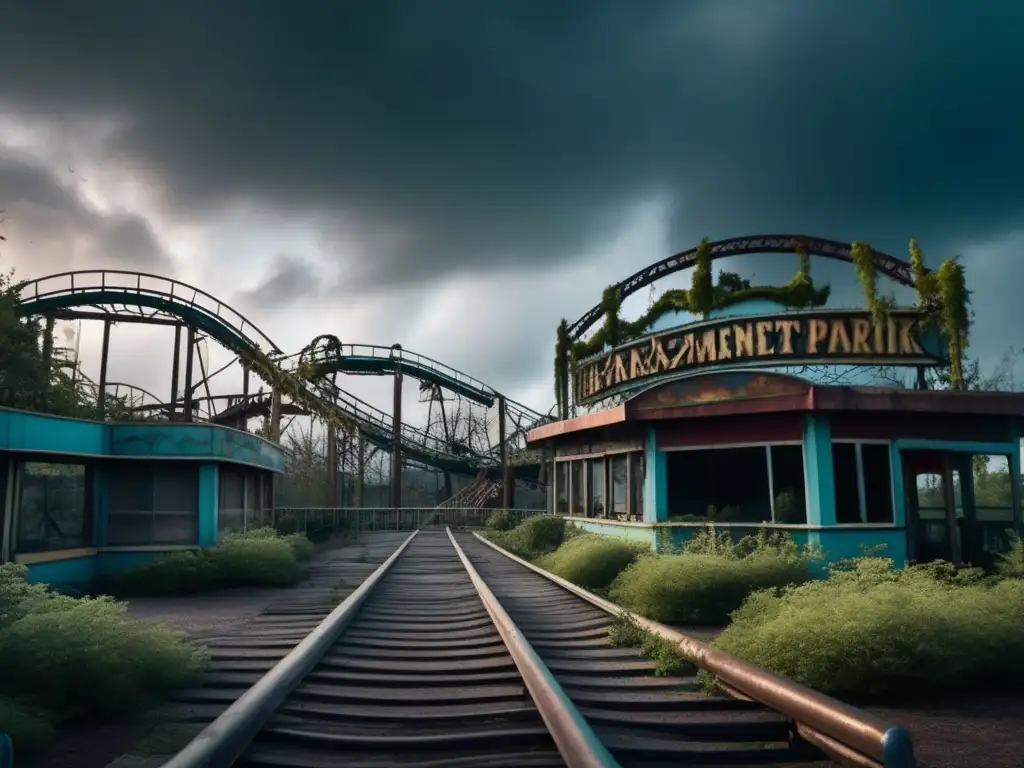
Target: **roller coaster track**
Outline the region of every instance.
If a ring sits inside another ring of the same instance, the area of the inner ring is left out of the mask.
[[[233,353],[271,387],[279,388],[294,401],[333,424],[358,427],[369,443],[388,451],[394,444],[392,416],[332,384],[323,374],[326,366],[343,364],[343,360],[330,358],[326,352],[312,358],[313,370],[302,363],[288,368],[283,352],[255,323],[212,295],[183,282],[153,274],[116,270],[83,270],[55,274],[20,283],[16,314],[117,321],[128,317],[139,320],[170,317],[204,333]],[[445,470],[472,473],[482,467],[496,465],[496,456],[454,450],[440,439],[410,425],[402,424],[400,436],[402,453],[410,459]],[[429,358],[402,351],[400,369],[413,377],[448,387],[482,404],[492,403],[498,394],[485,384]],[[508,437],[512,438],[547,418],[511,401],[508,410],[517,426]],[[385,361],[376,351],[392,348],[365,346],[362,363],[351,363],[352,367],[376,368],[383,375]],[[387,362],[394,373],[396,360],[389,358]],[[316,353],[316,341],[306,349]],[[320,348],[335,349],[331,344]]]
[[[398,371],[424,382],[437,384],[448,390],[487,407],[492,407],[501,395],[488,385],[435,359],[397,347],[359,344],[345,344],[332,335],[322,335],[314,339],[300,354],[300,365],[310,367],[309,377],[323,377],[336,372],[358,375],[389,375]],[[509,419],[517,425],[523,424],[526,430],[544,421],[546,417],[522,404],[506,398],[506,411]]]
[[[187,745],[165,763],[165,768],[318,768],[323,766],[449,768],[558,768],[653,768],[657,766],[787,766],[829,758],[840,764],[868,768],[913,768],[917,762],[906,730],[705,645],[670,628],[639,617],[507,553],[476,534],[441,531],[414,531],[399,544],[395,534],[381,534],[368,553],[378,565],[341,603],[298,596],[247,627],[245,635],[210,639],[213,667],[204,686],[180,695],[167,717],[210,723]],[[723,693],[709,696],[699,690],[691,667],[665,677],[635,648],[611,645],[613,622],[620,616],[675,646],[715,679]]]

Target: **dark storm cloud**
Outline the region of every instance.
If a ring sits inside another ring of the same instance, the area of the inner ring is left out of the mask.
[[[80,203],[72,193],[58,184],[57,179],[49,172],[35,164],[29,159],[21,157],[14,152],[0,158],[0,209],[9,210],[17,203],[26,203],[70,215],[78,221],[83,221],[88,217]]]
[[[1022,94],[1024,4],[869,0],[855,3],[749,0],[552,3],[547,0],[326,3],[249,0],[135,2],[26,3],[5,15],[0,40],[4,77],[0,96],[53,113],[110,112],[131,121],[109,148],[155,167],[182,209],[203,214],[237,199],[259,198],[282,209],[316,211],[371,233],[372,258],[347,266],[345,285],[417,281],[455,270],[542,267],[574,256],[615,229],[623,206],[645,196],[668,195],[673,201],[673,244],[681,250],[705,234],[717,238],[760,231],[796,230],[841,239],[867,238],[880,248],[903,253],[912,233],[935,253],[1009,227],[1024,212],[1024,100]]]
[[[33,160],[13,151],[0,158],[0,202],[7,241],[4,256],[16,264],[25,275],[41,276],[47,273],[85,267],[104,267],[165,273],[173,273],[174,263],[157,240],[148,222],[137,215],[117,213],[104,215],[86,207],[73,190],[60,184],[56,175]],[[85,237],[91,241],[83,253],[84,261],[79,263],[74,251],[75,239]]]
[[[275,259],[267,275],[259,281],[256,287],[237,291],[229,302],[244,311],[260,309],[284,308],[296,300],[316,292],[320,284],[314,267],[305,260],[285,254],[280,254]]]
[[[135,215],[117,214],[103,219],[98,228],[98,237],[91,250],[89,260],[94,263],[135,270],[152,272],[166,276],[173,268],[173,264],[157,240],[149,224]]]

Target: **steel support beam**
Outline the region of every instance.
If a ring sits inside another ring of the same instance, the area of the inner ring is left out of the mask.
[[[396,366],[394,373],[392,443],[391,499],[391,506],[399,509],[402,505],[402,445],[401,436],[402,414],[402,373],[400,367]]]
[[[97,401],[98,411],[98,418],[101,422],[106,417],[105,403],[110,339],[111,322],[108,318],[104,323],[101,352],[100,373],[98,387]]]
[[[187,421],[192,421],[193,417],[192,384],[193,374],[193,363],[195,348],[195,330],[190,326],[187,328],[186,343],[185,376],[183,398],[184,419]]]
[[[172,365],[171,384],[171,397],[169,405],[169,418],[173,421],[177,410],[177,402],[181,348],[181,334],[182,326],[176,323],[175,327],[174,348]]]

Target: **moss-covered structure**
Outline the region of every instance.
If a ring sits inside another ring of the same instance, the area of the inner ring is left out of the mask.
[[[755,299],[769,300],[790,309],[822,307],[827,303],[831,293],[829,285],[816,286],[812,280],[809,254],[801,246],[797,246],[798,270],[791,280],[782,286],[754,285],[736,273],[722,271],[716,284],[712,282],[710,245],[706,237],[697,249],[690,289],[668,289],[637,319],[628,322],[620,317],[622,299],[619,284],[604,289],[601,302],[604,313],[604,324],[589,339],[573,341],[564,318],[557,329],[554,370],[555,394],[561,418],[569,417],[570,377],[578,361],[642,336],[666,313],[684,311],[705,318],[714,311]],[[918,307],[925,311],[926,322],[941,331],[949,347],[949,380],[951,389],[963,389],[963,357],[967,346],[971,315],[969,308],[970,293],[966,288],[964,269],[957,257],[947,258],[934,273],[925,267],[923,254],[915,239],[909,245]],[[865,241],[851,244],[852,261],[865,298],[865,304],[876,322],[884,322],[895,303],[892,297],[878,294],[876,269],[872,259],[873,249]]]

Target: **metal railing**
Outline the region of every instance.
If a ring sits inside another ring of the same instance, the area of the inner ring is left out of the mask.
[[[363,532],[394,531],[408,531],[449,527],[454,529],[483,528],[496,509],[419,507],[384,508],[276,507],[273,526],[282,534],[302,532],[313,539],[328,538],[333,535],[356,534]],[[509,513],[519,522],[529,517],[549,514],[545,509],[509,509]]]

